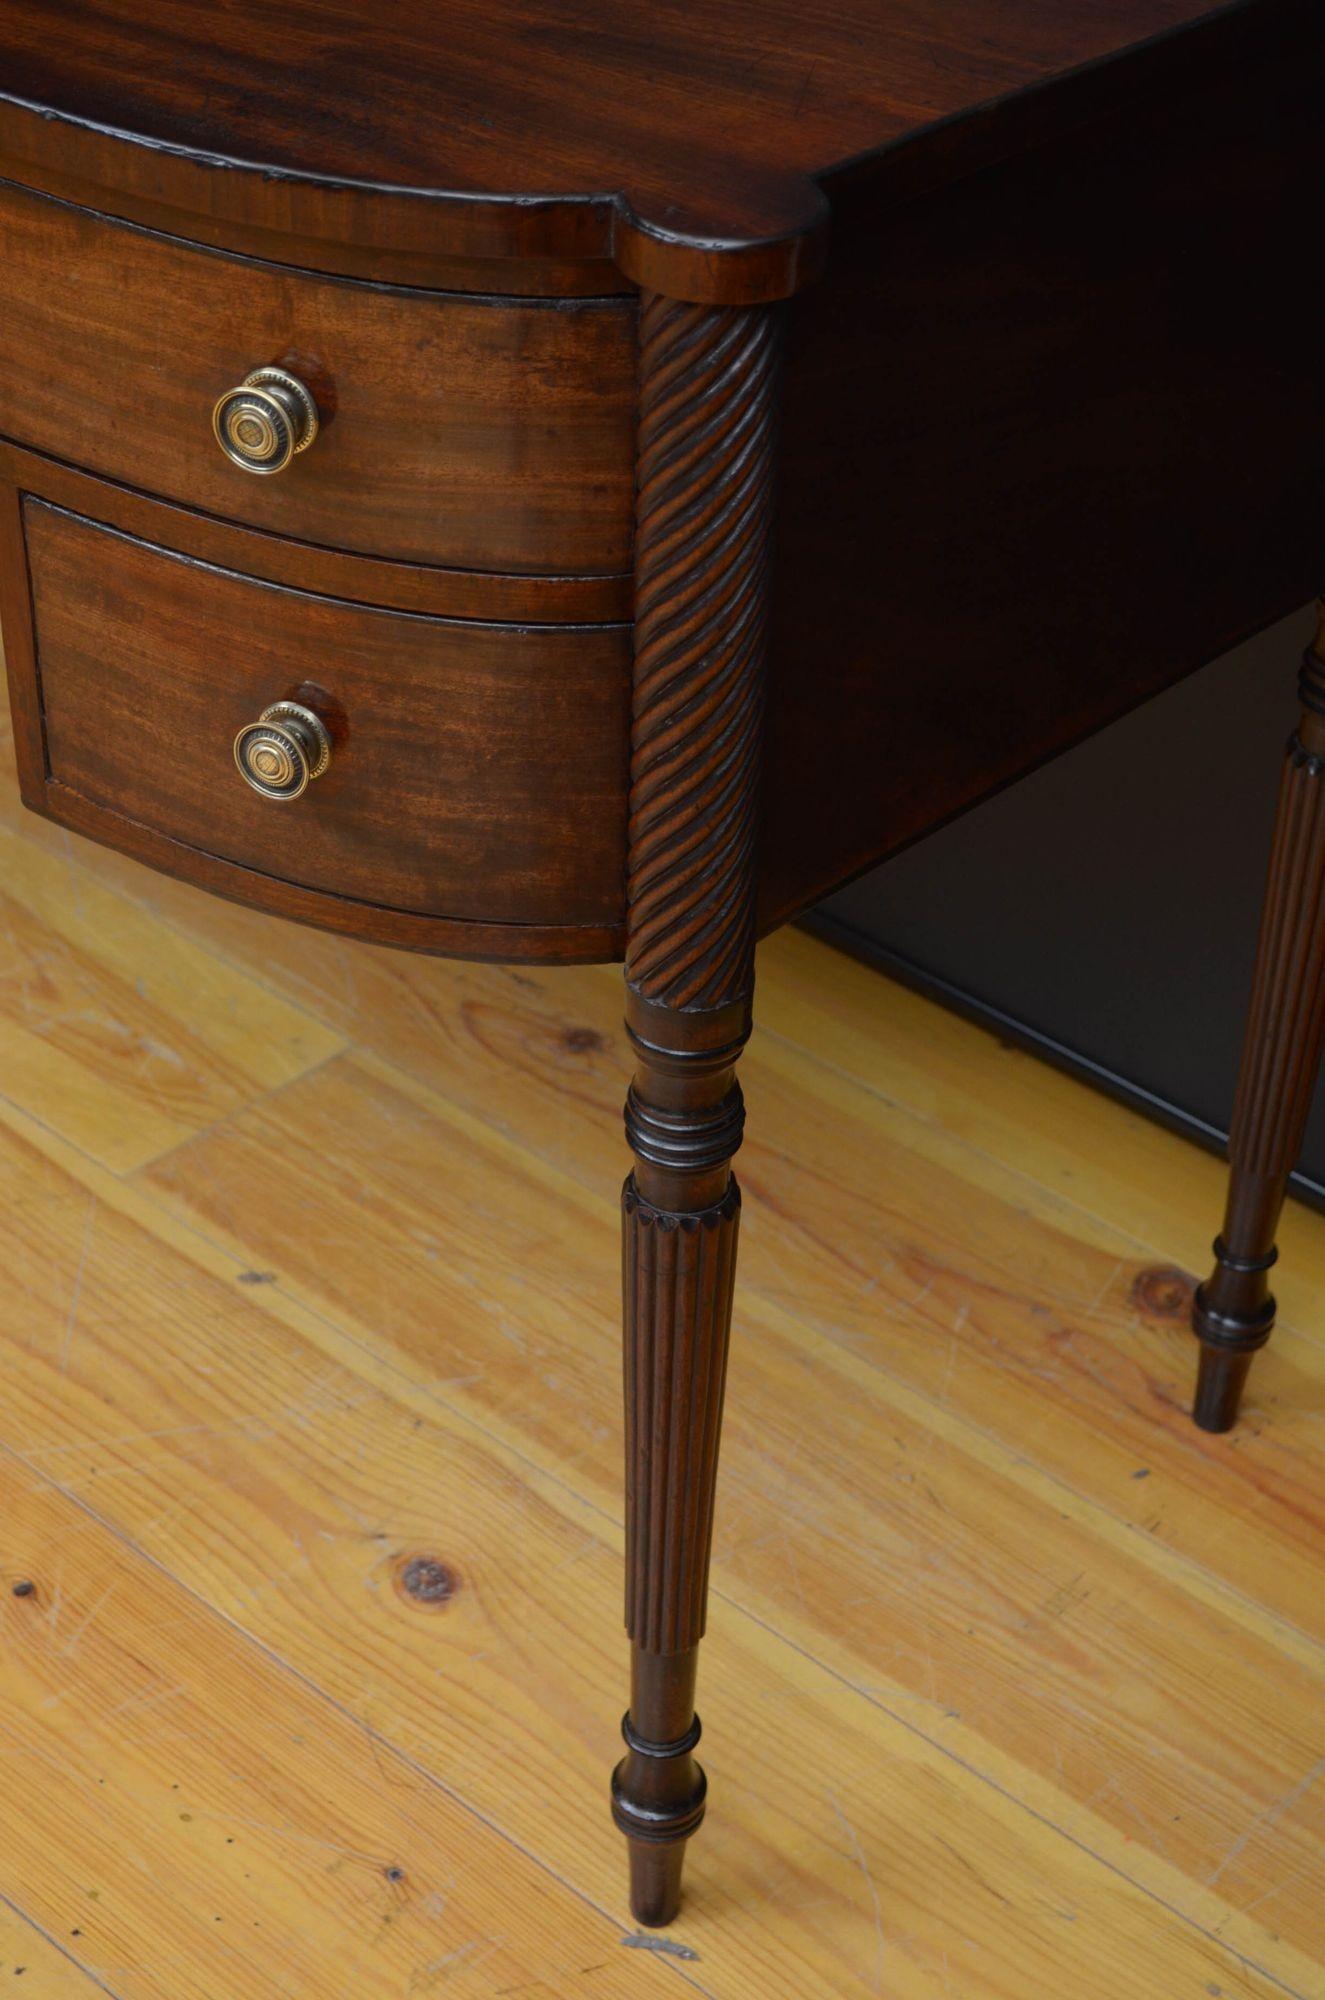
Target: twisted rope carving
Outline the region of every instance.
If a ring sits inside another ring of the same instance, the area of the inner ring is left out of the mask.
[[[781,314],[776,307],[713,310],[645,294],[641,302],[641,374],[637,477],[636,622],[629,837],[627,979],[644,996],[684,1010],[719,1006],[748,992],[753,966],[757,794],[770,559],[775,393]]]

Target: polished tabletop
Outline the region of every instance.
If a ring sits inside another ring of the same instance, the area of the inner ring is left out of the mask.
[[[431,196],[433,231],[483,255],[548,249],[566,257],[608,253],[614,215],[653,237],[711,249],[813,238],[827,218],[822,181],[862,157],[917,150],[965,169],[1018,143],[1053,80],[1106,102],[1159,62],[1177,30],[1224,34],[1243,15],[1263,20],[1295,0],[1015,0],[654,0],[425,0],[368,10],[357,0],[7,0],[0,32],[0,150],[34,108],[92,132],[129,134],[154,149],[163,189],[185,160],[219,183],[235,172],[257,178],[249,216],[283,227],[291,208],[290,181]],[[751,286],[770,294],[795,288],[797,253],[766,255]]]

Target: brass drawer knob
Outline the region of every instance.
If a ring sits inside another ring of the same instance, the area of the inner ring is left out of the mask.
[[[234,742],[235,763],[248,784],[264,798],[279,802],[299,797],[313,780],[321,776],[331,763],[332,741],[323,721],[310,709],[286,699],[266,708],[257,722],[241,728]]]
[[[296,454],[309,448],[318,434],[319,418],[317,404],[307,386],[283,369],[267,366],[251,372],[240,387],[226,392],[217,402],[212,415],[215,435],[227,457],[241,469],[261,476],[281,472]]]

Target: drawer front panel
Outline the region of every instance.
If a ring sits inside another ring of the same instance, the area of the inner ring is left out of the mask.
[[[115,479],[223,517],[319,544],[415,562],[496,572],[607,573],[630,568],[635,317],[629,300],[539,302],[393,289],[239,259],[148,232],[0,183],[0,255],[5,275],[0,327],[0,433]],[[323,418],[316,442],[277,476],[255,476],[227,462],[211,430],[212,406],[254,369],[278,362],[313,388]]]
[[[285,589],[202,564],[30,497],[22,510],[32,591],[33,673],[44,732],[47,781],[64,794],[263,877],[371,905],[467,922],[569,926],[615,925],[621,920],[628,752],[629,636],[624,627],[527,628],[463,623],[389,612]],[[273,803],[249,788],[233,763],[233,739],[272,703],[296,697],[329,718],[334,744],[330,767],[299,798]]]

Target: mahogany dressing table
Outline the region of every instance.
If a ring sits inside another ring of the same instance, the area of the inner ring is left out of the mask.
[[[1319,554],[1325,413],[1310,281],[1320,212],[1323,38],[1300,0],[838,0],[815,10],[791,0],[462,0],[369,8],[358,0],[6,0],[0,32],[0,600],[24,801],[42,814],[212,891],[345,935],[428,952],[565,962],[624,958],[634,1167],[623,1191],[630,1701],[612,1794],[640,1921],[669,1922],[705,1797],[694,1711],[740,1204],[734,1175],[756,935],[1303,601]],[[1287,762],[1217,1264],[1197,1303],[1199,1424],[1228,1428],[1251,1356],[1269,1335],[1274,1230],[1325,1032],[1325,637],[1307,659]]]

